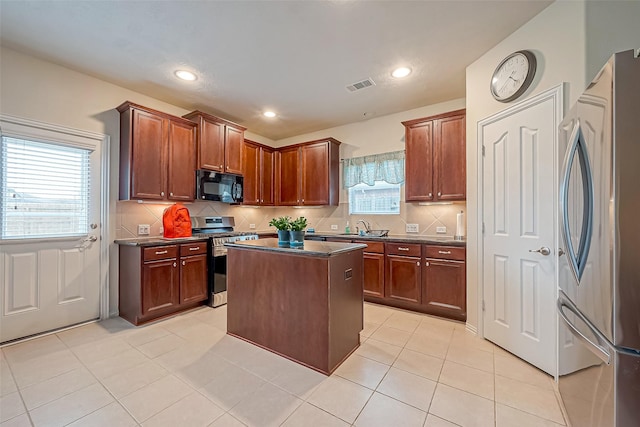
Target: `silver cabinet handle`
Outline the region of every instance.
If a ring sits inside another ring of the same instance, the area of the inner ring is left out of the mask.
[[[535,252],[539,253],[544,256],[548,256],[551,252],[549,248],[547,247],[542,247],[536,250],[529,250],[529,252]]]
[[[432,197],[432,193],[428,193],[428,197],[432,198],[430,197]]]
[[[156,251],[155,254],[158,255],[167,254],[168,252],[168,250],[163,250],[165,251]]]
[[[173,264],[173,267],[176,267],[177,265],[175,261]]]
[[[440,254],[444,254],[446,255],[451,254],[451,251],[443,251],[439,250],[438,253]]]
[[[398,250],[403,251],[409,251],[409,248],[405,247],[398,247]]]
[[[439,198],[441,196],[441,192],[438,192],[437,195]]]
[[[200,249],[200,247],[191,247],[190,246],[189,251],[196,251]]]
[[[173,192],[170,192],[170,196],[173,196]]]
[[[182,261],[182,265],[185,266],[186,264],[186,262],[184,261]]]
[[[420,266],[420,262],[418,262],[420,261],[416,262],[417,266]]]
[[[163,192],[161,192],[160,195],[164,197],[165,193]]]
[[[425,263],[426,268],[427,267],[431,264],[427,261]]]
[[[220,167],[222,170],[223,166],[221,163],[219,167]]]

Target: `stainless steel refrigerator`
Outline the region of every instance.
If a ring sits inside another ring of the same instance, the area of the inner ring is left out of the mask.
[[[614,55],[605,65],[564,119],[560,126],[559,162],[560,208],[559,294],[557,308],[559,314],[558,355],[559,389],[571,424],[575,427],[640,427],[640,59],[631,50]]]

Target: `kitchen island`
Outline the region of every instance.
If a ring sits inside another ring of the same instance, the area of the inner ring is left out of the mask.
[[[245,340],[328,375],[332,373],[360,344],[360,332],[363,328],[363,250],[366,244],[305,241],[304,246],[299,248],[280,247],[276,238],[227,243],[227,330],[229,334]]]

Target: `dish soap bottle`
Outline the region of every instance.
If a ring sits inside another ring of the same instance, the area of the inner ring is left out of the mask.
[[[345,234],[350,234],[350,230],[349,221],[346,222],[345,230]]]

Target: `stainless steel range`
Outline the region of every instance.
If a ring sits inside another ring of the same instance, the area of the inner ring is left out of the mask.
[[[226,281],[227,263],[227,251],[224,244],[228,242],[232,242],[240,240],[258,240],[258,235],[251,232],[234,232],[235,221],[233,217],[218,216],[214,217],[206,216],[208,217],[191,217],[192,225],[192,232],[193,236],[202,237],[210,237],[211,254],[208,266],[208,280],[210,296],[208,303],[211,306],[216,307],[226,304],[227,300],[227,285]]]

